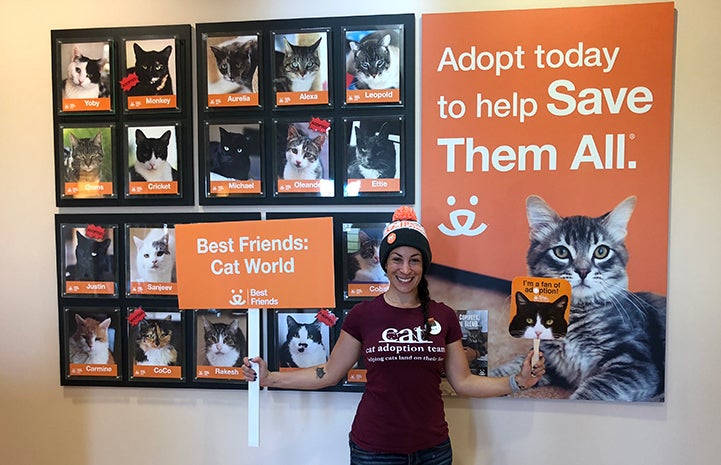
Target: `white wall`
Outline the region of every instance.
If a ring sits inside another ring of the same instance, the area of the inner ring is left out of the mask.
[[[527,0],[435,1],[410,0],[345,2],[283,0],[263,1],[128,0],[121,2],[3,2],[0,15],[0,267],[0,463],[6,464],[108,465],[165,463],[180,464],[347,464],[347,433],[359,395],[347,393],[264,392],[262,396],[261,448],[247,448],[246,393],[225,391],[59,387],[54,231],[53,138],[50,57],[50,29],[106,27],[415,12],[417,16],[428,12],[572,6],[608,3],[600,1]],[[672,166],[668,324],[667,401],[660,405],[596,403],[542,400],[447,400],[447,411],[458,464],[699,464],[718,463],[721,449],[719,438],[721,360],[718,337],[721,320],[715,283],[721,258],[721,216],[716,202],[721,196],[721,129],[721,4],[716,0],[679,0]]]

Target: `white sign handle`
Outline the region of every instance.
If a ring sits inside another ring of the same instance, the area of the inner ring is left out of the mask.
[[[260,384],[258,380],[260,376],[258,365],[253,362],[252,367],[258,374],[258,378],[256,381],[248,383],[248,447],[259,447],[259,398]],[[248,317],[248,354],[253,357],[260,354],[260,310],[257,308],[250,308],[247,313]]]

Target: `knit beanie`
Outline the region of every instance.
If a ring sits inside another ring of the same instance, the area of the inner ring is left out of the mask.
[[[415,248],[421,252],[423,263],[423,273],[426,273],[430,265],[432,257],[430,246],[425,230],[422,225],[418,222],[415,212],[411,207],[403,206],[397,209],[394,214],[391,223],[387,225],[383,232],[383,237],[379,247],[380,263],[384,271],[386,270],[386,262],[391,251],[397,247],[408,246]]]

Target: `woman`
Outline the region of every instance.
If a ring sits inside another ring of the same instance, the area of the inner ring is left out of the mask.
[[[521,372],[511,377],[491,378],[471,375],[461,341],[462,333],[456,314],[449,306],[431,300],[425,275],[431,262],[431,249],[424,229],[417,221],[414,211],[408,207],[401,207],[394,214],[393,221],[385,228],[380,246],[380,260],[389,280],[389,290],[374,299],[357,304],[346,317],[339,337],[326,364],[316,367],[283,372],[269,372],[266,363],[259,357],[244,360],[243,370],[246,381],[258,380],[262,385],[276,388],[317,389],[337,384],[363,354],[367,371],[367,382],[350,433],[350,464],[355,465],[410,463],[436,465],[452,464],[452,452],[440,389],[441,376],[445,375],[458,395],[472,397],[489,397],[509,394],[534,385],[545,372],[542,354],[536,366],[531,367],[531,351],[525,358]],[[251,361],[258,364],[258,373],[252,369]]]

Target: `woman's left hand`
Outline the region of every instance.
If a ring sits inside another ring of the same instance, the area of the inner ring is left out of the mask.
[[[542,352],[539,352],[539,358],[537,362],[533,367],[532,364],[533,350],[531,350],[526,357],[522,365],[521,371],[517,376],[517,381],[519,386],[523,386],[524,389],[534,386],[546,372],[545,365],[545,359]]]

